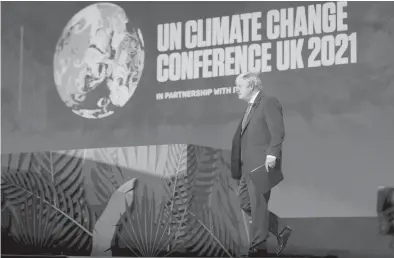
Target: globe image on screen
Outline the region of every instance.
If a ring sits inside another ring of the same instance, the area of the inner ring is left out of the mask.
[[[88,119],[97,119],[110,116],[129,101],[133,95],[140,80],[144,65],[144,43],[140,29],[133,27],[121,6],[109,3],[96,3],[81,10],[72,17],[63,30],[57,43],[54,58],[54,80],[60,97],[67,107],[71,109],[73,113]]]

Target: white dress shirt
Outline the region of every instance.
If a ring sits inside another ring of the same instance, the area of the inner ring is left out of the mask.
[[[258,95],[260,91],[257,91],[251,98],[249,101],[250,104],[253,104]]]

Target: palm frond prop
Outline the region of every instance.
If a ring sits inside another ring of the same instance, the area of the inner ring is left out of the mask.
[[[193,198],[193,189],[195,172],[197,167],[195,159],[192,155],[188,155],[191,151],[188,145],[173,145],[169,147],[169,158],[165,166],[166,175],[172,175],[166,178],[165,179],[166,201],[165,212],[166,210],[164,220],[175,220],[171,222],[171,226],[168,230],[169,235],[175,231],[175,241],[176,245],[185,245],[185,239],[187,238],[190,216],[189,211]],[[169,249],[173,249],[173,247],[169,247]]]
[[[213,215],[209,206],[213,188],[218,177],[216,166],[212,166],[212,163],[216,165],[219,158],[219,151],[214,149],[190,145],[187,148],[187,157],[182,157],[183,152],[175,146],[170,147],[169,151],[172,162],[167,162],[167,170],[172,171],[172,176],[166,180],[167,197],[168,199],[166,211],[171,212],[172,218],[175,219],[171,224],[173,227],[177,227],[178,231],[175,238],[175,242],[186,247],[190,251],[196,253],[200,256],[212,256],[223,255],[230,256],[237,251],[237,245],[233,238],[230,230],[224,222]],[[187,166],[184,165],[182,170],[176,169],[183,166],[179,166],[187,159]]]
[[[217,150],[210,151],[215,159],[214,161],[216,165],[217,175],[214,187],[216,191],[216,196],[218,207],[221,212],[229,221],[232,226],[235,226],[233,229],[239,232],[240,230],[236,226],[239,222],[237,215],[239,208],[239,203],[234,204],[231,199],[238,199],[239,192],[238,187],[235,183],[230,181],[230,164],[230,157],[231,153],[226,151],[215,149]],[[237,235],[240,237],[240,234]]]
[[[2,173],[7,173],[13,171],[26,171],[30,169],[31,165],[31,158],[32,154],[30,153],[15,153],[11,154],[1,154],[1,161]]]
[[[195,149],[198,165],[198,170],[195,176],[195,182],[193,188],[193,194],[195,198],[192,205],[191,213],[193,216],[191,220],[194,224],[190,225],[188,244],[190,251],[196,253],[200,256],[214,256],[221,255],[230,256],[238,251],[240,242],[237,236],[237,220],[236,212],[230,203],[229,180],[225,166],[222,163],[222,150],[208,147],[197,146]]]
[[[145,184],[143,191],[143,195],[135,199],[133,207],[128,208],[125,214],[120,221],[120,226],[116,234],[118,238],[123,242],[134,255],[142,257],[155,257],[165,249],[170,244],[173,248],[171,252],[175,251],[179,246],[174,244],[175,240],[175,235],[178,230],[172,230],[169,235],[168,231],[172,227],[171,223],[175,220],[170,217],[166,220],[162,220],[166,215],[166,205],[164,201],[160,202],[157,201],[154,194],[150,198],[148,195],[148,189]],[[163,223],[158,223],[161,221],[166,221]]]
[[[186,175],[184,175],[177,178],[168,179],[168,188],[173,189],[172,197],[171,199],[165,198],[165,213],[163,219],[165,221],[170,221],[170,226],[168,229],[168,234],[175,233],[175,245],[186,245],[186,240],[189,233],[188,229],[190,220],[190,214],[189,212],[191,205],[193,197],[191,193],[192,192],[190,184]],[[169,249],[174,249],[170,245]]]
[[[157,176],[162,176],[163,162],[165,162],[167,154],[166,151],[168,146],[139,146],[135,147],[113,148],[92,149],[87,151],[89,155],[91,155],[92,162],[87,162],[90,164],[91,176],[95,189],[95,193],[98,200],[102,205],[106,205],[114,191],[119,188],[119,186],[135,177],[135,173],[157,174]]]
[[[191,246],[190,251],[199,255],[197,256],[214,257],[220,257],[224,256],[233,257],[239,252],[239,247],[225,223],[217,216],[213,213],[209,207],[205,207],[198,212],[192,213],[194,222],[190,228],[191,234],[189,234],[188,245]],[[210,226],[208,222],[213,222]]]
[[[50,203],[53,200],[58,202],[57,194],[53,186],[49,184],[45,180],[41,175],[37,173],[33,173],[26,171],[9,171],[11,172],[1,173],[1,190],[5,200],[5,205],[10,205],[15,207],[19,207],[25,205],[25,200],[30,198],[34,195],[36,195]]]
[[[56,190],[62,190],[66,196],[76,200],[84,200],[84,179],[82,171],[85,153],[85,150],[69,150],[65,151],[58,151],[54,152],[50,151],[32,153],[31,162],[31,172],[35,172],[40,174],[49,182],[53,185]]]
[[[55,209],[45,203],[44,198],[33,195],[30,202],[26,198],[23,209],[19,207],[12,209],[14,230],[17,232],[13,236],[17,242],[26,246],[33,246],[37,248],[52,248],[56,241],[56,236],[55,228],[61,221]]]
[[[106,204],[109,200],[115,190],[123,183],[127,181],[127,177],[124,172],[124,170],[119,164],[119,159],[118,154],[116,150],[108,149],[94,149],[90,150],[93,156],[94,161],[91,162],[93,166],[91,168],[93,173],[91,175],[92,180],[95,187],[95,193],[98,200],[101,204]]]
[[[209,204],[207,205],[211,205],[211,201],[212,193],[214,189],[215,181],[218,177],[217,171],[218,151],[212,148],[198,146],[196,149],[197,160],[198,164],[198,172],[195,176],[195,180],[193,192],[195,196],[195,204],[199,206]]]
[[[11,213],[10,207],[7,207],[5,199],[3,195],[1,195],[1,228],[2,236],[9,236],[10,231],[12,224],[11,220],[11,216],[10,211]]]
[[[56,221],[55,228],[56,233],[54,241],[56,247],[75,249],[88,249],[91,244],[92,229],[96,219],[83,198],[83,179],[81,173],[81,157],[75,153],[63,154],[46,152],[44,153],[36,153],[31,159],[31,163],[28,167],[32,170],[24,171],[20,169],[16,169],[5,168],[1,176],[1,190],[7,206],[20,211],[20,216],[15,218],[15,211],[13,218],[26,228],[29,228],[26,223],[32,223],[36,226],[38,222],[32,218],[38,214],[51,221]],[[33,244],[38,241],[26,241],[26,231],[19,227],[19,230],[14,230],[13,235],[18,240],[25,239],[27,244]],[[36,236],[42,238],[46,236],[40,234]],[[46,207],[41,209],[39,205],[43,205]],[[44,238],[41,243],[47,243]],[[76,156],[68,155],[72,154]]]

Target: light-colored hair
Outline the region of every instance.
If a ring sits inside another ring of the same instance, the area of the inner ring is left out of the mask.
[[[248,86],[253,88],[255,90],[260,90],[260,92],[263,88],[262,82],[261,79],[261,73],[257,72],[250,72],[242,74],[241,74],[237,76],[236,80],[235,80],[237,84],[242,80],[248,82]]]

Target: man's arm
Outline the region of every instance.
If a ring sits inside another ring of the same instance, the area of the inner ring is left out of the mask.
[[[282,107],[277,98],[273,97],[269,97],[266,102],[265,109],[266,120],[269,130],[271,136],[271,140],[267,152],[267,156],[271,155],[277,158],[279,157],[281,151],[282,145],[285,135],[285,131],[283,119]]]

